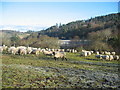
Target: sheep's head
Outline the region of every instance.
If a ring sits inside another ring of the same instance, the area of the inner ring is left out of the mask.
[[[53,52],[53,55],[55,55],[55,52]]]

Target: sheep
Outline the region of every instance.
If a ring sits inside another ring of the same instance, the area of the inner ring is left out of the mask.
[[[117,54],[115,52],[111,52],[112,56],[113,55]]]
[[[15,55],[16,53],[17,55],[18,49],[15,47],[13,46],[9,48],[8,51],[10,53]]]
[[[47,56],[52,56],[53,54],[53,52],[51,51],[45,51],[47,50],[43,51],[43,55],[44,54]]]
[[[87,50],[82,50],[82,52],[83,52]]]
[[[119,60],[119,56],[118,55],[114,55],[116,56],[113,56],[114,60]]]
[[[18,46],[17,48],[18,50],[24,48],[22,49],[27,49],[27,47],[23,46]]]
[[[39,50],[35,49],[33,49],[31,53],[37,55],[39,55]]]
[[[94,52],[94,51],[90,51],[92,55]]]
[[[105,52],[102,52],[102,54],[105,54]]]
[[[102,59],[109,60],[109,55],[104,55],[100,57],[102,57]]]
[[[32,50],[32,48],[31,47],[27,47],[26,51],[27,49],[27,54],[31,54]]]
[[[91,53],[90,51],[86,51],[88,56],[92,54]]]
[[[27,50],[23,48],[20,48],[18,51],[19,54],[22,55],[26,55],[27,54]]]
[[[79,51],[75,50],[74,52],[77,53]]]
[[[114,59],[113,55],[109,55],[109,59],[110,61]]]
[[[96,58],[102,59],[102,56],[104,55],[95,55]]]
[[[81,51],[81,56],[87,57],[86,56],[88,55],[86,51],[82,52]]]
[[[65,59],[67,62],[66,53],[64,52],[53,52],[55,61],[59,58],[61,58],[63,61]]]
[[[5,45],[1,46],[3,47],[3,50],[7,50],[8,47]]]
[[[96,54],[99,55],[100,54],[97,50]]]
[[[110,52],[105,51],[105,53],[104,51],[105,55],[110,55]]]

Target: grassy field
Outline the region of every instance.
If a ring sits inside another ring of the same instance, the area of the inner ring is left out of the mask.
[[[118,88],[119,86],[118,71],[119,61],[113,61],[99,60],[94,57],[96,55],[94,55],[87,57],[81,57],[80,58],[79,53],[74,54],[72,53],[67,53],[67,61],[63,61],[60,59],[56,61],[52,58],[54,57],[46,56],[41,53],[39,56],[33,55],[27,55],[23,56],[17,55],[4,54],[1,56],[2,60],[2,88],[102,88]]]

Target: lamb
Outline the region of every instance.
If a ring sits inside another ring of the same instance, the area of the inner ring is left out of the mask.
[[[53,52],[54,56],[54,58],[56,61],[59,57],[60,58],[63,60],[65,59],[67,62],[66,53],[64,52]]]

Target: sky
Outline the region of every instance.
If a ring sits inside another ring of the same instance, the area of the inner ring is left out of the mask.
[[[110,14],[113,13],[117,13],[118,11],[118,2],[0,2],[0,16],[1,22],[0,20],[0,25],[30,25],[39,25],[41,27],[49,27],[55,25],[57,23],[66,24],[73,21],[80,20],[85,20],[90,18],[93,17]]]

